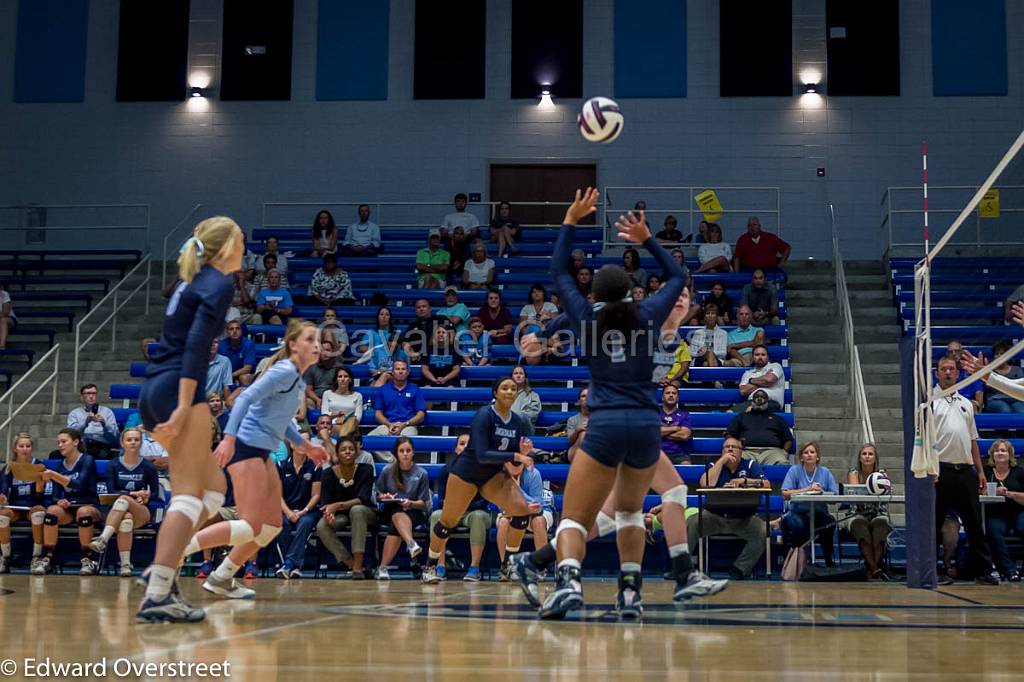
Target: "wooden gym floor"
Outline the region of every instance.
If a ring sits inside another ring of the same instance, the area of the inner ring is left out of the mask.
[[[194,578],[183,578],[183,591],[190,600],[208,607],[207,622],[194,626],[136,625],[133,614],[142,592],[132,580],[102,577],[0,575],[0,679],[23,679],[25,657],[68,663],[108,660],[108,674],[119,656],[135,662],[230,662],[230,679],[291,682],[295,680],[541,680],[670,679],[674,681],[781,680],[1018,680],[1024,665],[1024,584],[985,587],[965,584],[934,591],[909,590],[898,584],[785,584],[777,582],[738,582],[721,594],[679,610],[669,604],[670,583],[650,578],[645,586],[646,615],[643,624],[620,624],[608,613],[614,598],[614,581],[587,581],[584,589],[590,605],[584,617],[561,623],[538,621],[514,585],[491,582],[426,586],[414,581],[257,580],[257,600],[231,603],[205,594]],[[19,664],[18,672],[10,675],[7,658]]]

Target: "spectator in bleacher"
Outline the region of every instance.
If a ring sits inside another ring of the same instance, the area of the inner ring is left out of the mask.
[[[0,574],[10,572],[12,551],[10,525],[19,521],[30,521],[33,546],[30,566],[34,567],[40,559],[43,548],[43,525],[45,514],[41,492],[37,488],[36,478],[27,479],[17,478],[14,472],[14,464],[33,465],[42,465],[42,461],[37,459],[33,455],[34,442],[30,434],[22,432],[14,436],[12,448],[0,470]]]
[[[684,287],[687,292],[689,300],[689,311],[681,317],[677,326],[700,325],[704,320],[703,311],[704,299],[696,288],[694,282],[693,276],[688,274],[686,287]]]
[[[104,556],[110,539],[116,534],[120,561],[119,576],[131,577],[133,573],[131,554],[134,529],[147,526],[156,510],[165,505],[160,491],[159,475],[156,469],[141,457],[142,431],[137,428],[126,428],[121,435],[122,455],[108,463],[106,474],[106,493],[121,495],[112,504],[107,514],[102,532],[90,543],[90,548],[99,558]]]
[[[264,324],[286,325],[294,309],[294,302],[289,291],[281,285],[281,274],[276,270],[270,270],[267,274],[268,286],[261,290],[257,298],[257,309],[261,316]]]
[[[219,343],[215,338],[211,343],[210,354],[204,394],[216,393],[226,399],[229,392],[229,386],[233,384],[231,360],[224,356],[219,354]]]
[[[252,269],[256,270],[258,274],[264,274],[271,268],[267,268],[265,264],[266,255],[272,255],[276,260],[274,268],[286,277],[288,272],[288,261],[287,257],[279,252],[279,242],[277,236],[271,236],[266,238],[265,243],[265,253],[263,258],[256,258],[252,264]]]
[[[225,402],[222,396],[216,392],[209,392],[207,395],[207,402],[210,409],[212,418],[216,421],[222,432],[230,415],[228,410],[225,407]]]
[[[540,397],[530,386],[525,368],[519,364],[512,369],[511,376],[517,388],[517,395],[511,407],[512,412],[519,414],[527,419],[532,427],[534,427],[542,409],[542,405]]]
[[[1024,414],[1024,402],[1006,394],[994,387],[986,384],[984,388],[984,411],[988,413],[1015,414]],[[1007,361],[993,370],[994,373],[1010,381],[1018,381],[1024,378],[1024,374],[1020,366]],[[992,347],[992,357],[997,358],[1009,350],[1012,346],[1011,342],[1001,341]]]
[[[739,403],[734,409],[738,411],[743,411],[749,408],[753,393],[759,389],[765,390],[769,399],[767,409],[772,412],[781,412],[784,404],[785,383],[784,370],[780,363],[769,362],[769,355],[767,346],[759,344],[753,347],[752,356],[752,367],[744,372],[740,380],[739,389],[742,395],[747,398],[746,402]]]
[[[507,253],[512,256],[519,254],[514,241],[520,230],[520,224],[511,217],[512,206],[508,201],[501,201],[498,205],[498,209],[496,217],[492,219],[490,226],[491,241],[497,242],[497,254],[500,259]]]
[[[277,271],[280,276],[280,286],[287,289],[290,285],[286,274],[277,268],[278,258],[275,254],[267,254],[263,257],[264,271],[252,273],[252,279],[249,293],[253,299],[257,299],[262,290],[269,287],[269,275],[271,271]]]
[[[558,310],[556,306],[546,300],[547,296],[545,288],[542,284],[536,283],[530,286],[528,297],[528,303],[520,310],[520,325],[527,325],[524,329],[524,333],[537,332],[558,315]]]
[[[98,404],[98,390],[96,384],[84,384],[80,389],[80,395],[83,405],[70,411],[67,418],[66,426],[81,434],[83,439],[83,450],[94,457],[105,459],[110,457],[110,450],[118,447],[120,435],[115,416],[111,409]]]
[[[892,531],[892,525],[886,506],[877,504],[853,505],[853,515],[844,523],[852,536],[856,539],[867,568],[868,580],[889,580],[881,567],[885,554],[887,538]],[[885,469],[880,466],[877,450],[874,444],[864,443],[858,452],[856,466],[848,471],[847,484],[864,485],[872,473],[885,473]]]
[[[581,249],[574,249],[571,253],[571,258],[569,268],[571,274],[572,274],[575,279],[579,271],[579,270],[585,266],[586,256],[585,252]]]
[[[696,273],[713,272],[731,272],[732,250],[729,244],[723,241],[721,226],[717,223],[711,223],[708,229],[708,241],[700,246],[698,252],[698,258],[701,264]]]
[[[591,292],[593,277],[593,271],[589,266],[583,265],[577,269],[575,277],[577,287],[581,293],[586,294]]]
[[[359,204],[358,213],[359,220],[349,226],[342,244],[342,254],[347,256],[362,257],[370,257],[377,256],[381,249],[382,240],[379,225],[369,220],[370,214],[370,207],[366,204]]]
[[[316,533],[323,546],[334,558],[337,563],[343,564],[351,570],[351,579],[364,580],[363,563],[366,541],[370,527],[377,525],[377,515],[374,509],[373,492],[375,471],[372,463],[359,463],[356,458],[358,447],[351,437],[341,437],[330,460],[331,466],[324,469],[322,476],[320,502],[323,515],[316,527]],[[337,530],[351,529],[351,553],[337,536]]]
[[[790,245],[775,234],[762,231],[759,219],[755,216],[751,216],[748,220],[746,233],[740,236],[737,242],[733,259],[733,271],[751,271],[757,269],[773,269],[781,267],[789,257],[791,249]]]
[[[443,248],[449,253],[449,264],[446,276],[446,282],[450,285],[457,285],[463,283],[463,275],[466,262],[470,260],[471,256],[470,242],[466,239],[464,227],[456,227],[451,233],[442,237]]]
[[[477,582],[481,580],[480,564],[491,524],[491,515],[488,509],[488,503],[478,492],[469,504],[456,526],[469,528],[470,566],[462,579],[466,582]],[[458,436],[454,450],[454,457],[442,467],[438,475],[437,486],[438,500],[443,501],[446,495],[450,466],[463,452],[469,444],[470,437],[468,433],[463,433]],[[446,579],[445,553],[441,553],[435,571],[442,581]],[[441,510],[435,509],[430,516],[430,527],[434,527],[440,520]]]
[[[707,232],[710,224],[705,220],[700,220],[698,227],[698,233],[695,235],[691,234],[687,235],[683,241],[688,244],[690,243],[699,244],[707,243]]]
[[[463,283],[468,289],[487,289],[493,284],[495,265],[494,261],[488,257],[485,243],[478,239],[472,243],[472,258],[464,264]]]
[[[675,386],[670,384],[663,387],[662,402],[660,415],[661,421],[661,449],[669,458],[673,464],[690,464],[693,440],[692,421],[690,414],[679,405],[679,389]]]
[[[981,380],[977,380],[958,390],[958,393],[970,401],[974,408],[975,413],[979,413],[984,410],[985,402],[985,385]],[[964,350],[961,342],[954,340],[947,343],[947,356],[953,359],[956,363],[959,370],[956,382],[957,383],[967,378],[971,373],[961,367]]]
[[[647,298],[647,294],[646,289],[642,286],[637,285],[631,288],[631,294],[633,301],[638,303],[641,302]]]
[[[388,566],[398,552],[400,545],[403,541],[413,562],[422,550],[411,534],[418,527],[425,526],[431,512],[432,498],[427,471],[413,462],[414,452],[412,440],[404,436],[397,439],[392,450],[394,462],[381,473],[374,485],[374,498],[378,505],[381,521],[389,525],[388,534],[382,549],[380,564],[375,574],[376,580],[389,580]]]
[[[680,248],[674,248],[671,252],[673,259],[687,274],[688,277],[690,274],[687,267],[685,262],[686,260],[684,251]]]
[[[331,307],[325,307],[322,320],[320,321],[321,343],[329,340],[333,346],[333,354],[335,358],[341,360],[348,348],[349,344],[349,339],[346,326],[337,316],[337,311]]]
[[[284,558],[282,564],[275,574],[281,579],[301,579],[308,540],[320,518],[319,502],[321,494],[321,484],[322,470],[300,448],[289,448],[292,457],[276,464],[281,483],[281,509],[282,515],[281,532],[275,539]]]
[[[724,282],[717,281],[712,284],[709,295],[704,299],[704,303],[714,303],[718,309],[718,320],[720,325],[727,325],[731,323],[733,308],[733,302],[730,296],[726,292]]]
[[[360,356],[356,364],[366,363],[370,369],[373,380],[373,386],[380,386],[391,380],[391,373],[393,361],[400,358],[407,359],[407,355],[400,345],[401,336],[397,333],[390,309],[385,306],[378,309],[375,328],[365,332],[366,336],[365,350],[356,349]]]
[[[440,386],[453,386],[457,384],[461,369],[462,357],[454,350],[451,332],[448,328],[439,325],[435,329],[435,335],[428,347],[427,352],[422,359],[421,370],[427,385]]]
[[[989,505],[986,510],[986,532],[991,548],[996,567],[1003,579],[1012,582],[1020,582],[1021,576],[1016,563],[1010,555],[1006,542],[1007,535],[1016,535],[1019,540],[1024,540],[1024,469],[1018,466],[1013,446],[1008,440],[998,439],[989,447],[986,470],[986,479],[997,484],[996,495],[1004,498],[1004,502]]]
[[[505,465],[506,472],[518,483],[523,494],[530,507],[529,528],[533,535],[534,551],[539,550],[549,543],[548,529],[554,526],[555,513],[553,496],[549,490],[545,489],[543,479],[532,458],[528,458],[524,464],[514,463]],[[496,543],[500,562],[504,567],[507,554],[518,552],[522,547],[508,548],[509,533],[511,526],[511,517],[502,512],[498,516],[496,523]],[[502,569],[497,577],[500,582],[508,579],[508,573]]]
[[[415,318],[406,328],[403,332],[400,340],[402,348],[412,363],[419,363],[433,339],[438,326],[448,326],[448,320],[440,315],[435,314],[429,301],[421,298],[416,300],[415,307]]]
[[[687,314],[690,308],[689,291],[684,287],[663,325],[658,341],[659,345],[653,357],[654,369],[652,375],[652,382],[663,387],[670,385],[678,387],[688,382],[688,370],[693,360],[688,345],[679,335],[680,322]]]
[[[691,553],[695,552],[696,548],[702,537],[718,535],[732,535],[744,540],[744,546],[729,572],[730,579],[737,580],[750,579],[754,568],[764,554],[767,529],[763,520],[759,518],[755,507],[745,506],[735,508],[717,507],[713,510],[703,508],[700,512],[687,518],[688,538]],[[762,466],[755,460],[743,457],[741,441],[728,435],[722,444],[722,454],[700,478],[698,486],[702,488],[751,488],[770,489],[771,485],[765,476]]]
[[[750,307],[744,304],[737,310],[737,326],[728,332],[727,337],[728,344],[727,349],[728,358],[725,363],[727,366],[742,367],[750,366],[753,360],[753,348],[765,343],[764,329],[752,325],[752,311]]]
[[[368,435],[375,436],[411,436],[419,434],[417,426],[425,419],[426,405],[420,388],[409,381],[409,366],[406,360],[394,360],[391,381],[381,387],[375,418],[378,424]],[[376,453],[377,458],[387,458],[387,452]]]
[[[476,317],[479,317],[491,338],[491,342],[495,344],[507,344],[512,343],[512,337],[514,322],[509,310],[503,303],[500,291],[492,288],[487,294],[487,303],[478,310]]]
[[[800,463],[792,465],[786,475],[781,487],[786,510],[780,520],[784,543],[792,547],[799,547],[810,540],[810,520],[811,506],[807,503],[791,502],[790,498],[795,495],[810,493],[824,493],[839,494],[838,485],[829,469],[820,464],[821,454],[817,443],[810,441],[801,446],[798,456]],[[817,542],[821,544],[827,567],[834,567],[834,536],[836,519],[829,513],[827,505],[818,504],[813,507],[815,516],[814,521]]]
[[[3,287],[3,283],[0,281],[0,350],[6,349],[6,344],[8,335],[14,332],[17,327],[17,318],[13,310],[11,296]]]
[[[323,393],[336,385],[337,368],[339,363],[333,353],[333,344],[329,341],[322,341],[322,350],[318,357],[317,362],[309,367],[303,375],[303,379],[306,384],[305,398],[316,409],[321,409]]]
[[[311,230],[312,242],[311,257],[321,257],[327,254],[335,254],[337,250],[338,234],[337,227],[332,214],[326,210],[321,210],[317,215],[313,223]]]
[[[790,461],[788,451],[792,447],[793,435],[783,417],[769,410],[769,395],[764,389],[759,388],[753,391],[750,407],[735,416],[730,422],[726,430],[729,435],[739,439],[744,445],[743,457],[754,459],[763,465],[786,464]]]
[[[437,309],[437,314],[445,318],[453,327],[456,333],[465,332],[468,326],[468,320],[471,315],[467,306],[459,300],[459,294],[458,289],[454,286],[447,286],[444,291],[444,297],[445,305]]]
[[[652,274],[646,278],[646,290],[649,296],[654,294],[661,288],[662,282],[660,275]]]
[[[634,207],[634,212],[647,211],[647,206],[646,201],[641,199],[636,201]]]
[[[1003,302],[1004,314],[1004,322],[1009,325],[1013,325],[1017,323],[1015,318],[1013,309],[1015,305],[1024,300],[1024,283],[1015,289]]]
[[[308,297],[315,300],[324,306],[351,305],[355,303],[351,280],[347,272],[338,266],[336,255],[332,253],[328,253],[323,256],[323,265],[314,272],[308,290]]]
[[[450,253],[440,248],[441,235],[437,228],[432,228],[428,234],[428,247],[418,251],[416,257],[417,283],[418,287],[424,289],[436,289],[442,287],[445,283],[445,276],[448,271],[450,263]]]
[[[750,306],[753,316],[753,321],[757,324],[778,324],[778,314],[779,310],[777,289],[773,283],[768,282],[764,271],[760,268],[753,270],[751,282],[742,288],[740,304]]]
[[[678,222],[674,215],[668,215],[664,220],[664,229],[656,233],[655,239],[663,245],[675,244],[683,242],[683,234],[677,229]]]
[[[479,219],[473,214],[466,211],[468,199],[467,195],[461,192],[456,194],[453,200],[455,211],[445,215],[442,221],[440,229],[442,233],[450,233],[457,227],[462,227],[464,228],[467,239],[476,239],[479,235]]]
[[[354,383],[352,374],[349,368],[342,366],[336,368],[333,386],[322,394],[320,408],[322,415],[326,414],[331,420],[331,431],[338,436],[346,436],[358,429],[363,412],[363,396],[354,390]]]
[[[579,391],[577,404],[579,412],[569,417],[566,424],[566,435],[569,446],[568,457],[570,463],[574,457],[576,449],[580,444],[588,426],[589,422],[589,413],[586,403],[588,388],[585,386]]]
[[[624,250],[622,258],[624,269],[632,281],[633,285],[645,285],[647,282],[648,275],[645,269],[641,266],[639,253],[635,248],[629,247]]]
[[[259,315],[256,311],[256,300],[249,282],[247,281],[248,273],[242,270],[234,272],[234,295],[231,307],[238,311],[237,316],[230,317],[230,308],[226,323],[236,319],[247,324],[257,323],[261,320]]]
[[[243,336],[243,329],[239,320],[228,321],[227,328],[227,337],[219,340],[218,353],[228,358],[231,363],[233,383],[239,385],[248,385],[251,381],[253,371],[256,365],[256,350],[255,343],[250,339]]]
[[[80,574],[84,576],[94,575],[99,565],[93,560],[91,546],[95,525],[100,519],[96,464],[93,457],[83,451],[84,445],[81,433],[72,427],[59,430],[57,438],[57,451],[62,459],[54,468],[43,471],[40,476],[43,483],[52,483],[52,503],[47,507],[44,522],[44,546],[42,558],[33,571],[34,574],[44,574],[52,570],[60,526],[76,524],[82,554]]]
[[[489,365],[491,341],[490,336],[486,333],[483,322],[479,317],[474,316],[469,318],[466,332],[457,334],[457,351],[461,354],[463,364],[473,366],[484,366]]]
[[[718,326],[718,308],[711,303],[703,307],[704,320],[705,326],[693,331],[690,335],[689,342],[689,349],[694,366],[719,367],[726,359],[728,343],[727,332]]]

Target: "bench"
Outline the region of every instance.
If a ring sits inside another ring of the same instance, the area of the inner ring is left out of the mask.
[[[7,358],[23,358],[28,368],[31,367],[34,362],[35,351],[30,349],[18,348],[10,348],[10,347],[0,351],[0,359]]]
[[[1021,338],[1024,329],[1016,325],[1010,326],[1000,324],[998,325],[969,326],[930,326],[932,341],[945,343],[956,340],[966,344],[975,344],[979,341],[996,341],[1006,339],[1012,340]],[[904,328],[903,336],[914,336],[916,327],[909,325]]]
[[[75,315],[74,311],[53,309],[53,310],[48,309],[28,310],[21,309],[17,311],[17,316],[19,320],[34,319],[49,319],[54,318],[66,320],[67,330],[70,333],[73,329],[73,323]]]
[[[259,227],[253,229],[251,239],[255,241],[250,250],[255,253],[263,253],[265,248],[264,241],[271,236],[277,236],[280,242],[288,240],[302,243],[311,246],[311,226],[296,226],[294,227]],[[385,246],[393,239],[405,241],[418,241],[425,245],[427,234],[432,226],[408,225],[380,226],[381,236]],[[537,241],[554,243],[560,231],[560,227],[527,226],[523,226],[516,241],[521,242]],[[594,227],[576,227],[574,237],[579,240],[602,241],[604,236],[602,228]],[[480,225],[481,238],[489,238],[490,232],[488,225]],[[339,235],[339,244],[344,239],[347,229],[346,225],[338,225]]]
[[[37,275],[29,277],[24,272],[21,276],[15,277],[0,278],[4,288],[9,291],[13,291],[12,287],[17,286],[19,291],[25,291],[29,285],[35,286],[56,285],[102,285],[104,295],[108,292],[110,284],[109,278],[86,276],[71,276]]]

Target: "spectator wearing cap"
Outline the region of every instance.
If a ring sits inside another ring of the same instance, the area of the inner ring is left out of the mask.
[[[493,260],[487,257],[487,251],[485,243],[478,239],[472,243],[472,258],[464,264],[463,282],[468,289],[488,289],[493,284],[495,264]]]
[[[416,266],[418,287],[424,289],[439,289],[445,284],[445,274],[448,270],[450,261],[450,254],[440,248],[441,234],[439,229],[433,227],[428,234],[428,247],[417,251]]]
[[[444,293],[445,306],[436,309],[436,314],[445,318],[454,326],[456,333],[465,332],[467,328],[469,319],[471,314],[467,306],[459,300],[458,288],[450,285],[445,288]]]
[[[379,226],[370,220],[370,207],[366,204],[360,204],[357,209],[359,221],[349,225],[342,243],[341,248],[343,255],[359,257],[375,257],[381,250],[381,235]]]
[[[743,444],[743,458],[753,459],[764,465],[781,464],[789,463],[788,451],[792,446],[793,438],[792,433],[783,418],[768,409],[769,399],[768,393],[762,388],[758,388],[753,393],[750,406],[743,412],[736,415],[727,427],[727,434],[740,440]]]
[[[442,234],[447,234],[452,232],[456,227],[460,227],[464,228],[467,239],[473,239],[479,236],[479,220],[475,215],[466,211],[468,200],[467,195],[461,192],[456,194],[453,201],[455,210],[445,215],[442,221],[440,229]]]
[[[762,231],[760,222],[758,217],[752,215],[748,220],[746,233],[740,236],[737,242],[733,258],[733,271],[752,271],[758,269],[771,269],[780,267],[788,259],[791,249],[790,245],[775,234]]]
[[[740,303],[750,307],[754,324],[778,324],[778,314],[779,310],[777,290],[773,283],[768,282],[764,271],[760,268],[753,270],[751,282],[745,285],[742,290]]]
[[[411,362],[415,363],[419,362],[434,338],[437,326],[450,325],[447,319],[439,315],[435,314],[429,301],[421,298],[415,302],[415,313],[416,317],[403,332],[399,340],[401,346]]]

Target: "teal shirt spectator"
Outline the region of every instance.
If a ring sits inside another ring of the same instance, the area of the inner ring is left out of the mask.
[[[468,328],[467,321],[471,315],[467,306],[461,302],[451,306],[447,306],[441,307],[435,310],[435,314],[446,318],[457,317],[462,321],[456,324],[456,333],[465,332]]]
[[[257,305],[262,305],[275,304],[278,309],[293,307],[294,303],[289,290],[282,287],[276,289],[272,289],[268,287],[261,290],[258,296]]]
[[[738,326],[727,333],[727,343],[730,345],[741,343],[747,343],[752,341],[756,338],[757,334],[763,331],[763,329],[750,324],[745,331]],[[747,347],[739,349],[740,354],[745,355],[751,355],[753,347]]]

